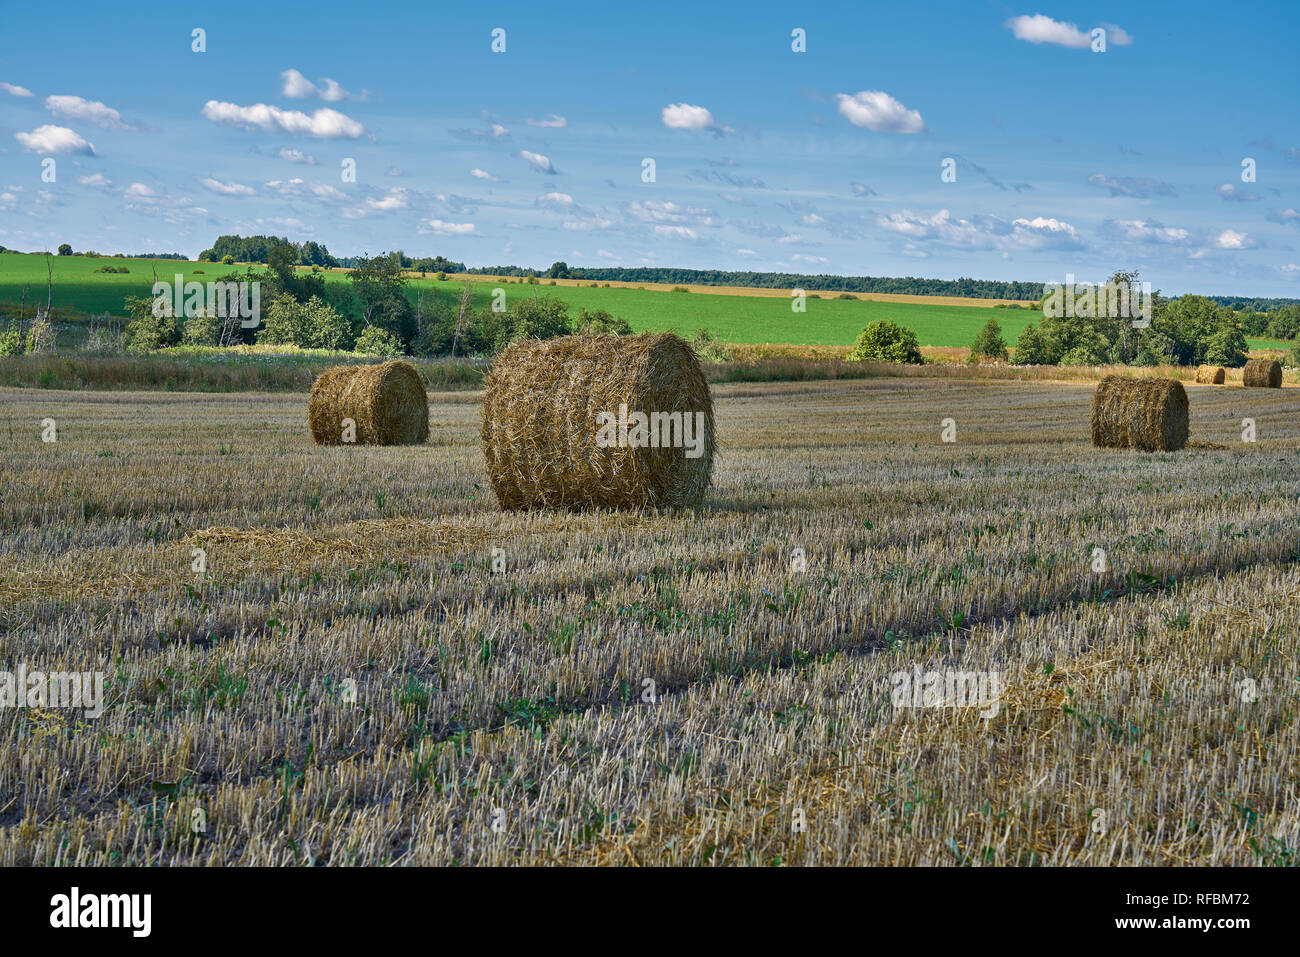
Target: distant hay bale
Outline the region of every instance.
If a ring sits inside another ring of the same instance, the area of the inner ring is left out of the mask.
[[[1202,365],[1198,367],[1195,378],[1195,382],[1199,384],[1224,384],[1226,376],[1226,369],[1221,366]]]
[[[687,343],[674,334],[645,334],[634,336],[578,336],[516,342],[500,354],[485,382],[482,434],[487,471],[500,507],[509,510],[547,507],[581,509],[698,506],[710,482],[715,451],[713,401],[697,356]]]
[[[1282,383],[1282,367],[1280,361],[1262,358],[1253,358],[1248,360],[1243,370],[1243,387],[1254,387],[1280,388]]]
[[[1146,451],[1172,451],[1181,449],[1186,445],[1189,431],[1189,410],[1186,392],[1180,381],[1173,379],[1135,379],[1109,374],[1100,381],[1094,394],[1091,413],[1091,433],[1094,446],[1116,448],[1134,448]]]
[[[336,366],[323,371],[312,386],[308,408],[308,418],[314,442],[321,445],[345,444],[345,419],[351,419],[355,425],[355,444],[386,445],[420,444],[426,440],[429,432],[427,395],[419,374],[410,363],[400,360],[391,360],[378,364]]]

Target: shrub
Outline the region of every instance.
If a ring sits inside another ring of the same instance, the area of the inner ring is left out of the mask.
[[[699,357],[703,360],[713,362],[726,362],[732,360],[732,353],[729,347],[718,340],[708,329],[700,327],[691,342],[691,346]]]
[[[1000,326],[995,319],[990,318],[971,345],[971,360],[975,361],[979,357],[1004,360],[1008,359],[1008,349],[1002,336]]]
[[[259,344],[291,344],[306,349],[346,350],[352,346],[351,328],[348,320],[330,305],[316,295],[302,304],[287,295],[279,295],[272,298],[263,310],[263,322],[256,339]]]
[[[357,338],[354,351],[358,354],[388,358],[394,358],[402,355],[403,351],[399,340],[389,332],[376,326],[367,326]]]
[[[23,338],[18,329],[11,329],[8,331],[0,334],[0,357],[5,357],[21,355],[23,352]]]
[[[914,332],[889,320],[878,320],[870,323],[863,329],[848,357],[849,361],[880,361],[900,363],[921,364],[923,361]]]
[[[221,263],[224,265],[232,265],[236,262],[232,254],[227,254],[221,257]]]
[[[123,335],[127,350],[137,354],[179,344],[181,332],[178,321],[170,315],[154,316],[153,311],[154,301],[152,297],[127,296],[125,300],[126,307],[131,316]]]
[[[569,306],[559,298],[549,297],[518,299],[503,313],[486,313],[484,317],[485,333],[488,347],[499,351],[514,341],[526,338],[547,339],[571,334],[572,330],[567,311]]]
[[[41,354],[55,351],[56,335],[53,325],[45,315],[39,314],[27,332],[25,347],[28,354]]]
[[[849,293],[845,292],[839,294],[836,298],[839,300],[856,300],[857,297]]]
[[[686,287],[678,285],[672,288],[672,292],[688,293],[691,291]],[[595,288],[597,284],[593,284],[593,288]]]
[[[446,272],[440,271],[435,274],[435,279],[441,282],[447,280]]]
[[[198,345],[215,346],[220,344],[221,320],[215,316],[199,315],[188,318],[182,325],[182,343],[188,345]]]
[[[1099,333],[1093,332],[1077,338],[1073,345],[1063,353],[1058,362],[1061,366],[1096,366],[1106,364],[1111,359],[1111,346]]]
[[[629,323],[624,319],[612,316],[608,311],[601,309],[590,312],[585,309],[581,309],[574,322],[575,330],[578,334],[587,335],[632,335],[632,330]]]
[[[1016,365],[1036,365],[1051,364],[1048,341],[1035,324],[1030,323],[1022,331],[1015,346],[1014,361]]]

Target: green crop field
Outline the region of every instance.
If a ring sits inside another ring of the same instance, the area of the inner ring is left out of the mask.
[[[508,302],[519,296],[554,296],[568,303],[572,311],[603,309],[628,320],[636,331],[675,331],[690,336],[700,327],[727,341],[739,343],[790,343],[816,345],[851,345],[868,321],[889,318],[915,331],[922,345],[967,346],[990,316],[995,316],[1011,339],[1036,315],[1029,310],[808,298],[806,313],[794,313],[789,300],[767,296],[734,296],[633,289],[513,284],[493,280],[476,282],[475,305],[487,305],[495,287],[504,288]],[[53,305],[77,312],[125,315],[123,300],[128,295],[149,296],[156,269],[159,280],[172,281],[179,272],[186,282],[218,280],[243,268],[217,264],[162,260],[54,257]],[[27,305],[44,304],[46,297],[46,264],[43,255],[0,254],[0,303],[18,303],[27,284]],[[459,292],[459,282],[414,278],[408,282],[412,298],[419,289],[450,300]],[[127,267],[129,274],[95,273],[102,266]],[[330,282],[347,282],[346,277],[331,275]]]
[[[990,317],[996,318],[1009,345],[1038,314],[1027,309],[838,299],[831,292],[806,300],[806,313],[795,313],[788,299],[765,294],[745,296],[613,287],[528,285],[493,279],[475,280],[475,306],[487,306],[495,288],[505,289],[507,303],[521,296],[552,296],[565,301],[574,315],[581,309],[604,309],[628,321],[637,332],[675,331],[689,337],[703,327],[725,342],[850,346],[865,325],[874,320],[889,319],[914,331],[921,346],[967,347]],[[172,283],[178,273],[187,281],[216,281],[241,272],[245,267],[171,260],[54,257],[53,306],[78,313],[125,316],[124,297],[149,295],[155,278]],[[4,254],[0,256],[0,304],[20,302],[25,284],[27,307],[46,303],[46,258],[38,254]],[[408,290],[413,301],[418,289],[451,302],[460,290],[457,280],[408,279]],[[1290,344],[1266,339],[1248,339],[1251,349],[1287,348]],[[128,268],[128,274],[95,273],[104,266]],[[344,274],[329,274],[329,283],[348,283]]]

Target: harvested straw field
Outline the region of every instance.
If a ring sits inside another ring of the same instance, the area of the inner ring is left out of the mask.
[[[429,435],[427,394],[419,374],[407,361],[391,360],[377,364],[336,366],[323,371],[312,386],[308,407],[308,420],[311,433],[317,444],[330,445],[353,443],[371,445],[405,445],[423,443]]]
[[[1248,360],[1243,370],[1243,386],[1251,387],[1280,388],[1282,384],[1283,372],[1281,364],[1278,360],[1263,358],[1254,358]]]
[[[1247,865],[1295,863],[1300,852],[1300,750],[1295,687],[1300,605],[1300,392],[1193,389],[1188,396],[1193,449],[1137,455],[1092,447],[1088,428],[1092,384],[900,378],[834,382],[714,385],[719,456],[700,510],[500,510],[483,464],[479,403],[431,394],[429,446],[317,446],[303,427],[306,396],[0,390],[0,652],[33,668],[104,671],[105,712],[97,718],[39,707],[0,707],[0,864],[532,864]],[[972,674],[988,697],[899,694],[900,681]],[[1243,414],[1259,422],[1257,442],[1240,440]],[[45,418],[57,422],[57,442],[40,441]]]
[[[1098,384],[1094,394],[1091,411],[1091,432],[1093,444],[1099,447],[1138,449],[1144,451],[1177,451],[1186,445],[1189,429],[1189,410],[1187,394],[1181,382],[1173,379],[1137,379],[1112,375],[1103,378]]]
[[[713,404],[699,360],[686,342],[673,334],[633,336],[570,336],[546,341],[522,339],[499,355],[484,385],[482,434],[487,472],[502,509],[551,507],[590,508],[692,507],[701,504],[711,476],[715,449]],[[640,433],[629,420],[641,415]]]
[[[1197,369],[1195,379],[1196,384],[1224,384],[1226,377],[1226,369],[1221,366],[1200,365]]]

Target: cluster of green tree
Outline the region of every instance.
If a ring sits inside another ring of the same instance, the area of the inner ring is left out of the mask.
[[[1253,298],[1233,296],[1209,296],[1210,299],[1218,304],[1227,306],[1237,311],[1260,312],[1269,312],[1284,308],[1300,306],[1300,300],[1292,298]]]
[[[1300,338],[1300,305],[1281,306],[1272,311],[1245,310],[1237,313],[1243,332],[1249,336],[1285,340],[1292,340]]]
[[[403,270],[425,273],[464,273],[466,268],[464,263],[449,260],[442,256],[414,258],[408,256],[399,250],[388,254],[391,257],[395,257]],[[365,261],[367,257],[344,257],[337,260],[339,266],[346,268],[353,268]]]
[[[124,258],[147,259],[159,259],[187,261],[189,257],[180,253],[160,253],[128,254],[119,253],[111,254],[102,254],[92,250],[87,250],[83,252],[75,252],[72,246],[67,243],[62,243],[57,248],[57,255],[62,256],[93,258]],[[7,252],[20,252],[17,250],[6,250],[4,246],[0,246],[0,253]]]
[[[202,315],[181,320],[168,316],[153,316],[153,299],[127,296],[126,305],[131,317],[124,334],[127,347],[139,353],[177,344],[233,345],[251,342],[296,345],[303,348],[352,350],[373,355],[461,356],[491,354],[520,338],[547,338],[571,334],[631,334],[630,324],[601,310],[569,316],[567,303],[550,297],[522,297],[499,311],[489,306],[477,311],[473,308],[471,284],[465,282],[455,299],[418,290],[413,303],[400,253],[358,258],[347,283],[327,283],[323,275],[294,272],[296,247],[287,243],[274,246],[267,255],[267,269],[226,274],[221,281],[261,282],[262,321],[257,328],[244,329],[237,320]]]
[[[333,267],[340,265],[324,245],[311,241],[300,244],[291,243],[288,239],[274,236],[253,236],[223,235],[218,237],[213,247],[200,253],[198,261],[267,263],[272,250],[281,247],[291,247],[294,251],[294,265]]]
[[[1155,294],[1150,327],[1134,328],[1131,319],[1089,316],[1044,317],[1039,325],[1028,324],[1017,339],[1014,358],[1017,364],[1074,365],[1132,364],[1149,366],[1167,364],[1192,366],[1204,363],[1234,367],[1245,365],[1248,346],[1235,312],[1202,296],[1184,296],[1170,302]]]
[[[507,276],[581,279],[612,282],[715,285],[772,288],[800,288],[812,291],[840,291],[1007,299],[1025,301],[1037,301],[1043,296],[1043,283],[1006,282],[965,278],[946,280],[914,278],[860,277],[741,271],[704,270],[654,267],[586,267],[572,269],[562,262],[557,262],[544,272],[515,266],[478,267],[470,269],[469,273]]]

